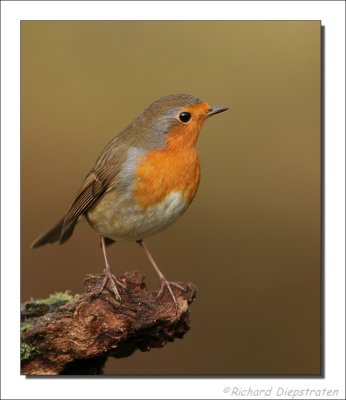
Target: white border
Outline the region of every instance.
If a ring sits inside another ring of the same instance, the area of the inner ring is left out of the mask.
[[[207,2],[143,2],[87,2],[7,1],[1,3],[1,58],[2,62],[1,79],[1,130],[2,147],[1,151],[2,181],[1,227],[2,239],[2,278],[1,287],[2,309],[2,345],[1,349],[2,383],[2,399],[60,399],[165,398],[239,398],[223,392],[224,387],[237,387],[260,389],[283,387],[293,389],[339,389],[338,399],[345,398],[344,383],[345,369],[344,364],[345,350],[344,251],[345,237],[344,233],[345,131],[344,117],[345,103],[344,89],[345,55],[345,5],[344,1],[250,2]],[[18,320],[19,298],[19,211],[19,126],[19,44],[19,22],[23,19],[49,19],[92,20],[119,19],[138,20],[142,19],[161,20],[179,19],[242,20],[262,19],[277,20],[294,19],[321,20],[326,29],[325,45],[326,49],[325,68],[326,72],[325,103],[326,135],[325,141],[326,157],[326,226],[326,265],[325,269],[326,297],[326,379],[98,379],[27,379],[19,374],[19,356],[18,352],[19,334]],[[284,399],[293,397],[280,396]]]

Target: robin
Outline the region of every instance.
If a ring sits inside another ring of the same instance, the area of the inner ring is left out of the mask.
[[[106,246],[114,242],[135,241],[143,248],[149,260],[158,274],[161,282],[160,295],[166,286],[177,308],[177,302],[169,282],[160,270],[143,241],[143,239],[171,225],[188,208],[196,193],[200,179],[200,165],[196,147],[196,143],[201,127],[210,116],[226,111],[228,107],[212,107],[206,102],[188,94],[173,94],[161,98],[151,104],[139,115],[119,134],[108,143],[97,160],[94,167],[87,175],[69,211],[51,228],[32,243],[33,248],[58,241],[61,245],[70,238],[78,221],[84,218],[100,236],[105,265],[103,281],[97,294],[102,292],[108,281],[118,301],[122,301],[117,287],[124,285],[112,274],[106,252]]]

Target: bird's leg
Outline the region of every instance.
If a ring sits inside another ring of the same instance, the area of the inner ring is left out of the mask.
[[[117,286],[117,282],[120,286],[125,286],[121,283],[120,283],[112,273],[108,260],[106,252],[106,246],[105,241],[103,236],[101,236],[101,245],[103,253],[105,264],[105,268],[103,272],[104,274],[104,278],[101,286],[97,294],[98,295],[102,292],[105,287],[107,282],[110,281],[111,287],[114,293],[117,300],[121,302],[121,297],[118,290]]]
[[[183,287],[178,284],[174,282],[169,282],[160,270],[145,244],[144,244],[143,240],[136,241],[144,250],[147,257],[152,265],[159,276],[159,278],[161,283],[161,287],[159,292],[158,297],[161,295],[164,288],[166,286],[174,302],[176,310],[178,309],[178,304],[175,296],[170,285],[175,286],[184,291],[186,290]]]

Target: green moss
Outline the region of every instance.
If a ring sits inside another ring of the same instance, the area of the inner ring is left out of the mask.
[[[36,347],[27,343],[23,342],[21,344],[21,360],[28,360],[32,358],[39,353]]]
[[[72,296],[69,291],[64,292],[57,292],[50,295],[47,299],[42,299],[32,300],[31,302],[27,302],[25,306],[24,315],[28,318],[36,318],[46,314],[46,313],[53,312],[59,307],[78,297],[76,296]]]
[[[54,305],[58,303],[66,303],[70,301],[75,297],[71,295],[69,291],[64,291],[66,292],[56,292],[53,294],[49,295],[49,297],[45,299],[39,299],[35,301],[35,303],[40,304],[48,305],[49,306]]]
[[[23,333],[27,331],[33,324],[32,322],[23,322],[25,323],[21,323],[20,332]]]

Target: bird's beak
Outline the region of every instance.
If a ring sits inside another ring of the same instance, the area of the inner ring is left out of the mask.
[[[205,115],[206,119],[207,118],[211,116],[225,111],[229,109],[230,108],[226,107],[221,106],[219,107],[211,107]]]

